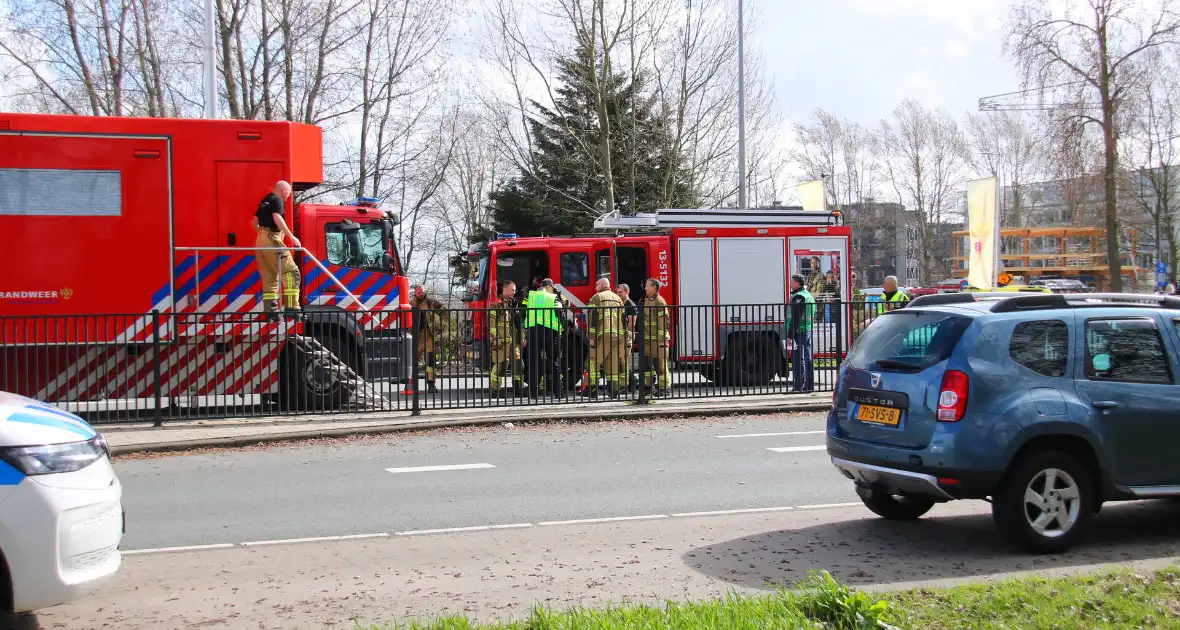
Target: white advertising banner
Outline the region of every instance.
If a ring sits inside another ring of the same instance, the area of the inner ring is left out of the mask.
[[[996,216],[997,210],[996,198],[997,182],[995,176],[984,179],[967,182],[967,202],[969,241],[968,268],[968,285],[976,289],[991,290],[995,289],[997,249],[999,245]]]

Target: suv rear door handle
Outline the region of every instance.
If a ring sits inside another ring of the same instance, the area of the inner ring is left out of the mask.
[[[1113,409],[1119,407],[1120,403],[1113,401],[1108,401],[1101,400],[1097,401],[1093,401],[1092,406],[1098,409],[1105,410]]]

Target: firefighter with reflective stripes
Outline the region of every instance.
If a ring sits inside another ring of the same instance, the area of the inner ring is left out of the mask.
[[[516,323],[517,310],[513,304],[516,288],[515,282],[501,279],[498,283],[498,299],[488,311],[490,350],[491,350],[490,395],[497,398],[500,394],[500,386],[504,377],[511,378],[513,385],[513,394],[518,397],[523,394],[523,378],[524,370],[519,341],[519,332]]]
[[[299,268],[294,262],[290,251],[273,249],[287,247],[283,238],[289,239],[293,248],[302,247],[299,239],[292,234],[283,217],[285,200],[291,195],[291,185],[285,181],[278,181],[271,193],[267,194],[259,204],[252,222],[257,233],[255,254],[263,286],[263,310],[271,317],[278,317],[280,288],[284,299],[284,305],[287,312],[297,314],[300,309],[300,290],[301,278]]]
[[[658,294],[662,284],[657,279],[648,279],[645,284],[645,298],[643,302],[643,323],[642,332],[644,348],[644,387],[651,388],[654,379],[658,386],[655,395],[663,395],[670,387],[670,373],[668,361],[668,352],[670,341],[668,307],[666,300]]]
[[[622,299],[611,290],[609,278],[600,278],[596,285],[596,293],[587,304],[587,319],[589,336],[590,354],[587,385],[588,393],[591,397],[596,397],[600,369],[605,372],[611,397],[616,397],[620,390],[620,369],[623,352],[624,334],[624,312]]]
[[[445,321],[445,308],[439,301],[428,295],[425,286],[420,284],[414,286],[414,294],[410,302],[412,307],[420,310],[418,321],[417,332],[420,340],[418,344],[418,361],[425,364],[427,390],[432,393],[437,393],[436,380],[436,343],[444,331]]]

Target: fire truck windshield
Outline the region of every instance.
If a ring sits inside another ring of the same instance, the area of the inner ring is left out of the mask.
[[[386,231],[381,223],[367,223],[359,224],[347,222],[343,224],[329,224],[325,230],[327,258],[330,263],[346,267],[392,272],[394,266],[392,258],[388,253]]]

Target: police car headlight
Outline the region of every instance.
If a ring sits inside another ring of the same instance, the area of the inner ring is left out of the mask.
[[[12,447],[0,447],[0,459],[6,462],[28,476],[74,472],[82,469],[107,456],[107,449],[105,439],[97,435],[89,441],[61,444]]]

